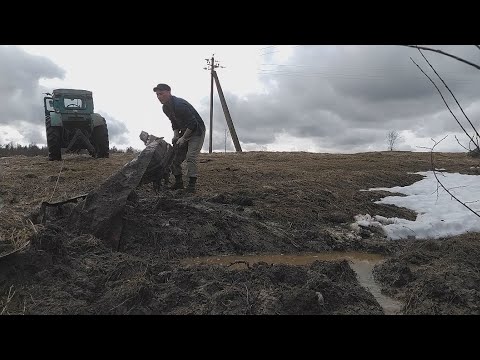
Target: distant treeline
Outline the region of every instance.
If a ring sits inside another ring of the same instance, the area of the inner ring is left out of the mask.
[[[44,146],[40,147],[35,144],[24,145],[10,143],[5,145],[0,144],[0,157],[6,157],[19,155],[30,156],[48,156],[48,147]],[[131,153],[138,152],[133,147],[129,147],[124,150],[118,149],[114,146],[110,148],[110,153]]]

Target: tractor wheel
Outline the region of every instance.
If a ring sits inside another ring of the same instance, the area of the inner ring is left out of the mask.
[[[48,146],[49,158],[50,161],[61,160],[61,128],[57,127],[51,126],[51,120],[50,116],[46,116],[45,120],[46,120],[47,145]]]
[[[101,125],[94,128],[93,131],[94,146],[96,151],[96,158],[109,158],[109,143],[108,130],[107,125]]]

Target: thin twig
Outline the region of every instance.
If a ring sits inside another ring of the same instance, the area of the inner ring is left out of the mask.
[[[126,302],[134,298],[132,297],[134,296],[130,297],[126,299],[119,304],[110,309],[109,311],[111,311],[119,307],[125,303]]]
[[[463,109],[459,103],[457,99],[453,93],[442,78],[441,77],[425,56],[419,48],[418,50],[427,63],[437,76],[439,78],[450,93],[454,99],[461,111],[471,126],[478,138],[480,135],[474,126],[471,121],[465,113]],[[471,141],[473,142],[473,140],[471,137]]]
[[[478,148],[480,147],[479,142],[479,136],[476,136],[476,143],[473,144],[477,147],[477,150],[479,150]],[[470,141],[469,144],[469,149],[467,150],[472,151],[470,145]]]
[[[443,95],[438,87],[435,83],[423,70],[414,60],[410,57],[411,60],[430,81],[435,87],[439,93],[447,108],[450,112],[461,128],[473,143],[473,139],[472,138],[465,129],[455,115],[448,105]]]
[[[249,295],[248,288],[246,284],[244,284],[244,285],[246,289],[246,297],[247,305],[246,314],[248,314],[250,310]]]
[[[35,226],[31,220],[32,219],[28,219],[28,220],[32,227],[36,235],[37,233],[38,235],[38,231],[37,231]]]
[[[434,52],[439,53],[446,56],[453,58],[459,61],[467,64],[474,67],[479,70],[480,70],[480,66],[476,64],[470,62],[464,59],[460,58],[456,56],[445,52],[441,50],[425,47],[414,45],[400,45],[403,46],[411,47],[413,48],[425,50]]]
[[[455,134],[455,139],[456,139],[458,144],[466,150],[469,151],[471,150],[467,148],[461,144],[456,135]]]
[[[461,188],[467,187],[464,185],[462,186],[451,187],[450,190]]]
[[[6,301],[5,305],[0,314],[1,315],[3,315],[4,314],[6,310],[8,305],[15,294],[16,291],[13,292],[13,294],[11,294],[11,291],[13,287],[13,285],[11,285],[9,289],[9,290]]]
[[[475,47],[477,47],[480,51],[480,45],[475,45]]]
[[[446,138],[446,136],[438,142],[435,142],[435,144],[432,148],[431,153],[431,160],[432,170],[435,177],[437,181],[444,190],[453,198],[458,202],[469,210],[478,217],[480,217],[480,215],[456,197],[441,183],[437,176],[435,169],[433,165],[433,152],[435,147],[442,141]]]

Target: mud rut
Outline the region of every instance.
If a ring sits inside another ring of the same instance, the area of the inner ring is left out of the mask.
[[[145,185],[126,203],[120,251],[112,250],[107,243],[78,229],[68,230],[68,211],[79,205],[66,204],[33,240],[30,250],[4,260],[1,264],[2,283],[15,279],[15,295],[8,307],[9,313],[48,314],[381,314],[382,310],[371,294],[358,284],[356,276],[347,261],[331,262],[318,261],[309,266],[270,265],[265,263],[254,264],[242,268],[216,265],[182,266],[178,263],[182,258],[208,255],[295,252],[300,251],[293,235],[272,224],[266,224],[248,216],[248,212],[233,206],[170,193],[157,197],[149,186]]]

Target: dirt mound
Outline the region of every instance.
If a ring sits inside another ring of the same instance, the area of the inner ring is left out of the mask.
[[[0,285],[3,289],[12,279],[23,285],[16,290],[16,300],[8,303],[9,313],[20,313],[28,308],[28,314],[271,314],[382,314],[382,309],[371,294],[358,283],[355,274],[346,261],[335,263],[318,262],[308,267],[282,265],[256,264],[246,269],[235,269],[219,265],[181,266],[179,260],[184,258],[209,255],[296,252],[300,246],[293,241],[293,236],[274,223],[265,223],[247,216],[236,207],[191,197],[180,197],[171,192],[155,197],[147,186],[139,189],[125,207],[123,231],[121,237],[121,251],[113,251],[108,244],[79,228],[71,226],[71,214],[77,205],[66,204],[51,212],[43,228],[31,239],[32,245],[29,250],[0,264]]]
[[[403,311],[406,314],[455,314],[459,315],[472,314],[480,314],[480,280],[478,270],[480,263],[480,248],[478,243],[479,239],[477,235],[469,234],[464,236],[448,239],[418,241],[414,244],[410,244],[395,257],[378,266],[374,270],[374,277],[384,285],[387,292],[391,295],[402,300],[405,304]]]

